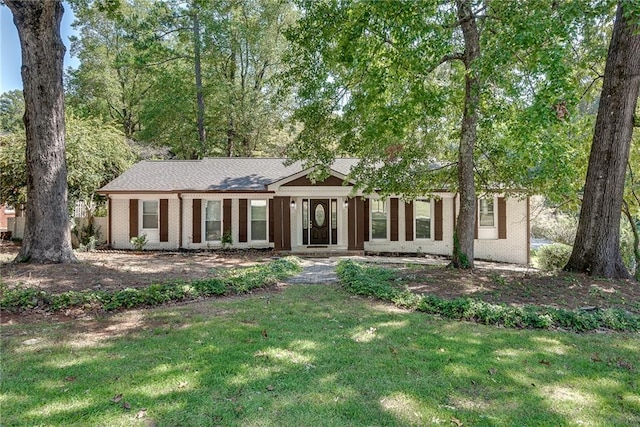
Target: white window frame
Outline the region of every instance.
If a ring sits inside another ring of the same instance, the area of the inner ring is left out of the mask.
[[[159,233],[160,217],[159,199],[142,199],[139,206],[140,206],[139,210],[140,212],[139,216],[140,224],[140,230],[144,232],[145,231],[155,231]],[[144,207],[145,203],[149,203],[151,202],[155,203],[156,207],[156,226],[149,228],[144,226]]]
[[[434,219],[433,221],[434,213],[434,199],[416,199],[413,205],[414,215],[414,240],[419,241],[429,241],[434,240]],[[429,238],[417,237],[418,231],[417,204],[417,202],[429,202]]]
[[[201,233],[202,231],[201,241],[206,242],[220,243],[223,235],[224,217],[223,200],[219,199],[204,199],[201,208],[202,209],[201,218],[202,225],[201,226]],[[212,240],[207,240],[207,204],[210,202],[218,202],[220,207],[219,213],[220,217],[220,239]]]
[[[390,232],[390,224],[389,205],[388,200],[376,199],[370,199],[369,217],[370,219],[370,240],[375,241],[388,241]],[[383,203],[385,215],[386,228],[385,237],[383,238],[378,237],[374,237],[373,228],[373,224],[374,222],[373,217],[374,207],[374,203]]]
[[[269,238],[269,203],[267,199],[249,199],[247,205],[249,211],[247,216],[248,224],[248,240],[252,242],[267,242]],[[253,226],[252,202],[256,201],[265,202],[265,220],[255,220],[258,221],[265,221],[265,234],[264,239],[254,239],[253,235],[253,231],[252,224]]]
[[[497,201],[495,197],[484,197],[478,199],[477,213],[478,223],[478,229],[492,229],[497,228]],[[481,205],[483,200],[488,200],[492,201],[493,206],[493,210],[492,214],[493,218],[493,225],[481,225]]]

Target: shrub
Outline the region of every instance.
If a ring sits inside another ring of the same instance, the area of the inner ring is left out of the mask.
[[[537,255],[537,267],[546,271],[554,271],[562,269],[567,263],[571,254],[572,247],[561,243],[556,243],[544,246],[538,249],[536,253]]]
[[[545,329],[559,327],[581,332],[603,328],[621,331],[640,331],[640,316],[620,310],[611,309],[589,312],[578,310],[568,310],[534,306],[514,307],[498,304],[494,304],[470,298],[458,298],[450,300],[431,295],[418,295],[391,283],[394,277],[393,271],[375,267],[367,267],[350,260],[341,260],[337,267],[338,275],[344,287],[350,292],[360,295],[369,296],[392,302],[398,306],[457,320],[468,320],[486,324],[502,325],[508,327]]]
[[[136,251],[142,251],[144,247],[147,243],[147,238],[146,234],[141,234],[143,235],[132,237],[130,240],[130,242]]]
[[[111,292],[90,290],[81,292],[71,291],[58,294],[52,294],[33,288],[23,288],[7,289],[5,285],[0,287],[0,309],[14,311],[36,308],[41,308],[56,311],[77,307],[82,308],[89,306],[107,311],[144,306],[153,306],[175,301],[235,293],[245,293],[259,287],[267,286],[301,271],[300,262],[295,257],[286,257],[264,264],[234,270],[225,278],[218,277],[194,280],[190,282],[184,281],[172,281],[154,284],[141,288],[127,288]]]

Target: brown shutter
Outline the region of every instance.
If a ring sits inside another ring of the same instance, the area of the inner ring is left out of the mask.
[[[202,205],[201,203],[201,199],[194,199],[192,209],[193,214],[192,217],[192,239],[193,243],[201,243],[202,239],[202,224],[201,219],[202,213],[201,209]]]
[[[160,199],[159,207],[160,209],[160,221],[159,236],[160,242],[168,242],[169,238],[168,237],[168,223],[169,225],[168,216],[168,199]]]
[[[248,216],[247,208],[248,204],[247,199],[239,199],[239,242],[248,242],[247,224],[247,220]]]
[[[474,235],[474,239],[478,239],[479,218],[479,199],[476,199],[475,206],[475,216]]]
[[[390,201],[390,241],[399,241],[398,222],[398,198],[391,198]]]
[[[414,233],[413,202],[405,202],[405,241],[414,241]]]
[[[434,203],[434,240],[439,241],[443,240],[443,199],[437,199]]]
[[[364,243],[365,229],[364,225],[365,215],[363,216],[365,203],[359,196],[348,200],[348,246],[348,250],[364,250]]]
[[[232,212],[231,214],[232,206],[232,199],[223,199],[223,234],[230,233],[232,232]]]
[[[498,208],[498,239],[507,239],[507,221],[506,200],[504,197],[498,197],[497,210]]]
[[[370,239],[370,203],[368,198],[364,200],[363,205],[363,230],[364,236],[363,240],[365,241],[369,241]]]
[[[138,199],[129,199],[129,238],[137,237],[139,232],[138,219]]]
[[[274,208],[273,199],[269,199],[268,202],[268,226],[269,242],[274,242]]]
[[[274,228],[274,248],[277,250],[291,250],[291,236],[290,197],[275,197],[273,201],[274,211]]]

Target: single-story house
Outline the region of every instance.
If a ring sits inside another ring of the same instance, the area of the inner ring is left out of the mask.
[[[221,247],[230,240],[233,248],[272,248],[281,252],[382,252],[451,255],[453,247],[453,232],[459,201],[454,193],[443,191],[436,192],[430,197],[407,201],[397,197],[380,198],[375,194],[353,194],[353,183],[346,178],[358,159],[336,159],[330,170],[330,176],[322,182],[312,182],[308,176],[312,169],[303,169],[300,163],[286,164],[285,159],[269,158],[208,158],[201,160],[142,161],[102,188],[99,193],[108,197],[108,239],[110,247],[118,249],[131,248],[130,238],[145,234],[147,239],[146,249],[204,249]],[[475,258],[524,264],[529,262],[529,200],[498,194],[479,199],[476,231]]]

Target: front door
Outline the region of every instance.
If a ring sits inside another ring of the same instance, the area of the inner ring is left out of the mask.
[[[329,201],[326,199],[311,199],[310,204],[310,215],[311,219],[310,224],[310,245],[324,245],[329,244],[329,226],[330,218]]]

